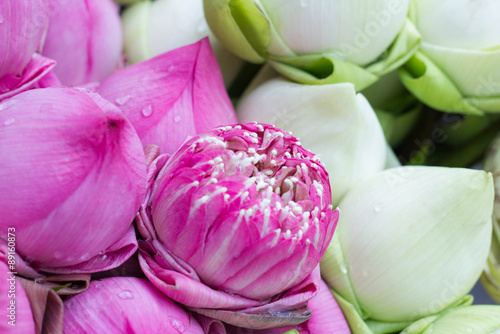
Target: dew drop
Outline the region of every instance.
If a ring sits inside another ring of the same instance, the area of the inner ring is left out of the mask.
[[[175,70],[175,66],[174,65],[170,65],[168,69],[169,72],[171,72]]]
[[[147,106],[142,109],[142,115],[145,117],[150,117],[153,113],[153,109],[151,105],[149,105]]]
[[[0,14],[0,24],[4,22],[4,16],[3,18],[2,14]]]
[[[120,97],[119,97],[115,99],[116,103],[121,106],[125,105],[131,98],[131,96],[129,95],[125,95]]]
[[[185,327],[181,321],[175,318],[170,318],[170,323],[173,329],[174,329],[178,332],[176,333],[182,333],[185,331]]]
[[[6,100],[1,103],[0,104],[0,111],[5,110],[9,108],[15,104],[16,104],[16,100],[11,99],[7,99],[9,100]]]
[[[95,288],[102,288],[102,286],[103,286],[101,282],[96,282],[94,285]]]
[[[376,212],[380,212],[381,211],[381,207],[378,203],[374,208],[375,213]]]
[[[118,296],[119,298],[127,300],[125,299],[132,299],[134,298],[133,293],[129,290],[124,290],[122,291],[118,294]]]
[[[309,0],[302,0],[300,1],[301,7],[305,8],[306,7],[309,5]]]
[[[13,118],[9,118],[11,119],[7,119],[4,123],[5,126],[7,126],[11,125],[15,123],[15,119]]]
[[[181,121],[181,117],[177,115],[177,116],[174,117],[174,121],[177,123]]]
[[[348,270],[348,268],[346,264],[342,264],[340,267],[341,272],[345,274],[347,274]]]

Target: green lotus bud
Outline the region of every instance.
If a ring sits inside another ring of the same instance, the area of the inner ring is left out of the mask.
[[[237,55],[251,62],[261,63],[267,60],[281,73],[291,79],[301,83],[314,84],[349,82],[355,83],[357,92],[375,82],[381,75],[397,68],[408,60],[418,47],[421,38],[412,23],[406,19],[410,0],[372,0],[368,2],[360,0],[204,0],[205,15],[212,30],[219,40]]]
[[[354,333],[390,333],[401,330],[420,318],[439,313],[453,306],[471,303],[471,297],[466,295],[477,281],[486,262],[490,246],[494,195],[492,176],[486,172],[467,169],[430,167],[400,167],[384,171],[353,187],[340,203],[341,213],[336,233],[322,261],[321,269],[324,279],[334,290]]]
[[[483,273],[481,280],[487,291],[494,300],[500,303],[500,176],[500,137],[498,137],[491,146],[490,151],[485,162],[485,170],[492,172],[495,179],[495,199],[493,215],[493,236],[490,254],[488,258],[488,264]]]
[[[486,305],[476,305],[474,306],[452,309],[439,316],[428,317],[416,322],[404,330],[401,334],[488,334],[500,334],[500,306]]]
[[[500,2],[487,0],[481,1],[457,0],[419,0],[412,2],[409,16],[421,34],[422,38],[421,48],[400,71],[401,78],[408,89],[425,104],[442,111],[480,115],[486,112],[500,112],[500,41],[498,12],[500,14]]]

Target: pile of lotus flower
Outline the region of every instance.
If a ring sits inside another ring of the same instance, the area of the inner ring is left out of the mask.
[[[500,301],[500,138],[496,138],[500,125],[500,1],[370,0],[115,0],[1,0],[0,5],[0,271],[0,333],[47,333],[340,334],[500,334]],[[480,281],[492,300],[487,304],[475,303],[471,290]]]

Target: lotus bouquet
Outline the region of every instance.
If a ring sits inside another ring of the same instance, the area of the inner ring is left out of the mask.
[[[495,334],[500,332],[500,271],[500,118],[500,54],[499,5],[496,1],[358,0],[3,0],[0,5],[0,282],[1,333],[292,334]]]

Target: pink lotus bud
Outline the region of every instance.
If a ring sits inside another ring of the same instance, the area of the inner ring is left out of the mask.
[[[49,21],[49,11],[46,0],[27,0],[23,1],[13,0],[4,0],[0,2],[0,101],[30,88],[44,76],[45,76],[56,63],[51,60],[35,54],[41,45],[43,36],[47,29]]]
[[[119,107],[135,128],[144,146],[151,144],[158,145],[163,153],[172,154],[177,150],[187,137],[208,131],[219,125],[233,124],[237,122],[236,115],[225,89],[219,67],[211,49],[209,41],[205,38],[199,42],[174,50],[151,59],[126,68],[117,72],[102,82],[96,91],[102,96]]]
[[[202,328],[189,312],[183,309],[160,292],[147,280],[129,277],[106,278],[101,281],[92,281],[88,290],[65,301],[64,306],[64,333],[80,333],[95,334],[107,333],[111,334],[126,333],[142,333],[147,334],[168,333],[201,334],[205,333]]]
[[[51,13],[50,22],[42,54],[57,61],[54,71],[63,84],[70,86],[80,85],[92,82],[99,82],[114,72],[120,63],[123,40],[120,20],[117,7],[112,0],[48,0],[51,5]]]
[[[150,198],[144,203],[137,220],[140,232],[150,245],[144,245],[140,260],[146,276],[163,292],[168,296],[202,314],[239,326],[257,328],[284,327],[306,321],[310,315],[306,307],[307,301],[317,293],[319,276],[311,275],[330,241],[338,219],[338,210],[332,212],[330,187],[327,173],[316,155],[304,149],[292,135],[269,125],[253,123],[218,128],[188,140],[165,164],[165,157],[161,156],[150,165],[160,171],[152,182]]]
[[[308,305],[312,312],[312,317],[307,321],[297,326],[284,328],[278,328],[262,330],[255,330],[230,326],[226,326],[226,330],[227,334],[282,334],[288,330],[295,329],[301,334],[323,334],[327,333],[344,334],[351,334],[348,324],[338,304],[327,285],[321,280],[319,284],[320,288],[318,294],[310,300]]]
[[[0,103],[0,211],[2,215],[0,222],[0,238],[7,240],[7,228],[15,228],[16,238],[16,251],[33,266],[49,272],[90,272],[113,268],[124,262],[136,250],[136,241],[131,224],[144,196],[146,168],[144,154],[139,140],[132,126],[115,106],[95,94],[68,88],[47,88],[27,91]],[[54,267],[67,267],[60,270]]]

